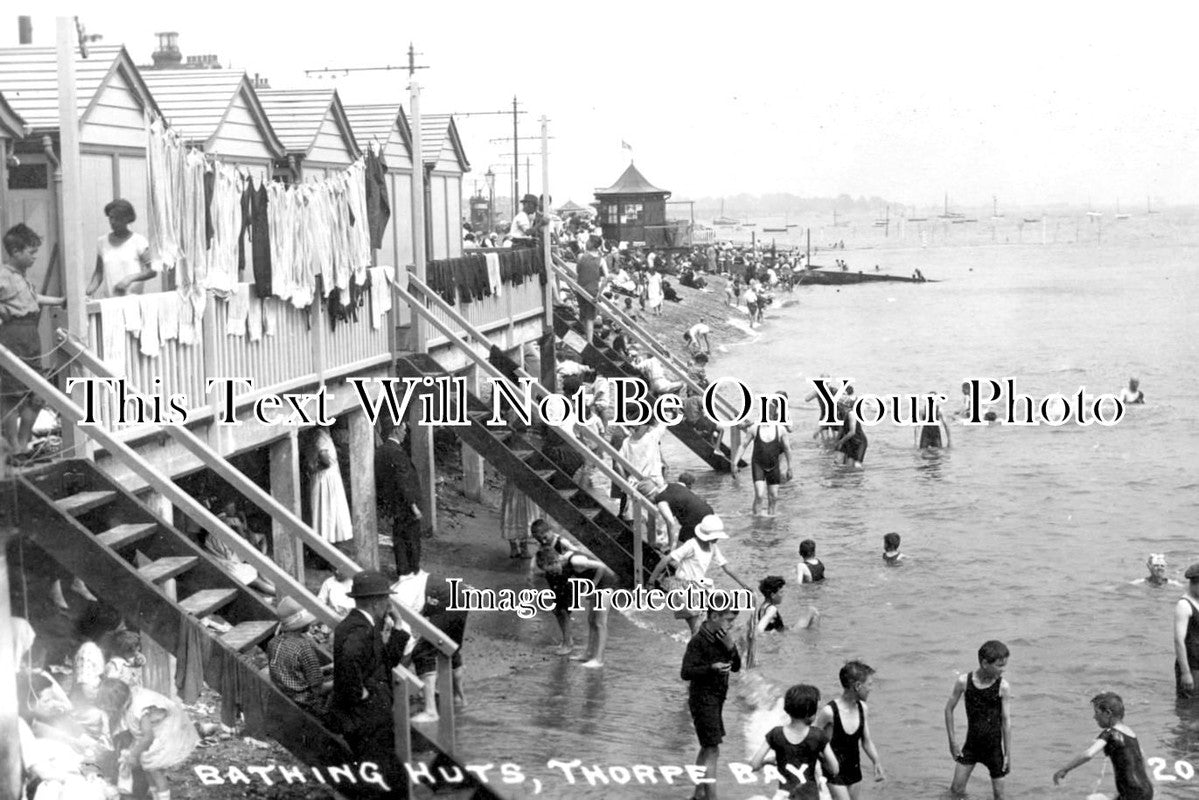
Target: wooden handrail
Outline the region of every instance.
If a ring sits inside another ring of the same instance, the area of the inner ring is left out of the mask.
[[[638,343],[650,351],[690,389],[698,395],[702,395],[704,391],[672,354],[657,345],[655,338],[634,320],[627,316],[613,303],[601,295],[593,295],[585,290],[570,274],[564,263],[555,258],[554,271],[580,297],[591,302],[619,321],[634,337]],[[736,411],[728,401],[718,394],[714,394],[715,402],[721,405],[724,412],[735,415]]]
[[[249,479],[187,428],[181,425],[160,425],[155,426],[163,430],[208,468],[212,470],[254,504],[336,569],[342,569],[353,575],[363,568],[329,543],[271,495]],[[426,618],[394,600],[393,605],[407,624],[419,635],[429,641],[442,653],[448,656],[454,653],[458,646],[450,637],[428,622]],[[119,377],[88,348],[60,327],[56,332],[63,348],[96,375],[109,378]],[[126,390],[129,395],[143,395],[138,388],[127,382]]]
[[[409,274],[406,281],[421,294],[419,298],[400,285],[395,287],[403,299],[452,342],[458,345],[473,362],[494,380],[500,380],[511,385],[511,381],[491,363],[474,351],[469,342],[425,307],[422,297],[445,313],[468,334],[482,344],[491,346],[491,342],[472,325],[413,275]],[[647,512],[654,515],[659,513],[650,501],[639,493],[633,485],[593,453],[575,434],[564,427],[556,427],[557,431],[587,462],[601,471],[630,497],[631,502],[644,506]],[[549,393],[540,383],[530,377],[532,388],[540,393]],[[645,477],[630,466],[630,471],[637,481]],[[587,430],[584,426],[576,425],[574,430]]]

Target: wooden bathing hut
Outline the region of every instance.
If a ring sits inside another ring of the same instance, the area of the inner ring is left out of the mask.
[[[383,246],[378,252],[378,263],[386,265],[407,265],[413,262],[412,230],[412,185],[411,128],[401,104],[389,104],[346,105],[345,110],[356,139],[363,148],[373,146],[382,157],[387,167],[386,179],[391,212],[391,221],[384,235]]]
[[[291,182],[298,182],[308,177],[326,177],[346,168],[358,158],[360,151],[341,101],[335,89],[259,90],[258,95],[271,125],[283,143],[287,159],[277,165],[276,174]]]
[[[143,72],[143,77],[169,126],[179,133],[184,142],[207,153],[219,155],[224,163],[247,167],[257,180],[270,179],[274,163],[285,159],[287,151],[272,126],[251,81],[244,72],[232,70],[171,70]]]
[[[16,113],[0,93],[0,231],[7,230],[9,226],[8,222],[9,214],[8,210],[9,158],[13,156],[13,142],[23,140],[28,132],[24,120]]]
[[[462,255],[462,233],[461,224],[464,218],[462,204],[462,176],[471,169],[452,115],[423,115],[421,121],[422,151],[426,176],[426,233],[429,244],[429,258],[436,259],[456,257]]]
[[[623,242],[642,243],[650,247],[671,247],[676,243],[668,241],[666,222],[666,200],[672,192],[652,186],[631,161],[629,166],[612,186],[594,191],[599,210],[599,221],[606,239]]]
[[[79,116],[79,135],[82,173],[82,237],[87,270],[95,256],[95,242],[110,229],[102,208],[117,196],[129,200],[140,214],[145,212],[147,180],[145,114],[160,112],[141,75],[123,45],[91,46],[87,59],[75,51],[74,65]],[[14,140],[10,150],[21,163],[6,183],[5,209],[6,225],[24,222],[40,234],[44,243],[28,276],[35,287],[43,287],[51,256],[60,245],[61,173],[59,169],[59,96],[55,48],[23,46],[0,49],[0,72],[5,98],[12,110],[25,121],[25,137]],[[55,272],[46,288],[50,294],[62,293],[62,272]],[[50,322],[44,322],[43,340],[48,343]],[[147,291],[156,290],[161,279],[155,279],[146,286]],[[56,314],[43,314],[44,321]]]

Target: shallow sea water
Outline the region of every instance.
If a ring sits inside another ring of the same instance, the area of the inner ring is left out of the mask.
[[[838,690],[837,671],[847,658],[861,658],[878,670],[870,724],[890,780],[866,786],[865,798],[942,798],[953,771],[943,725],[943,708],[956,675],[974,666],[983,640],[1001,638],[1013,651],[1006,674],[1013,691],[1013,772],[1007,781],[1010,798],[1086,797],[1101,776],[1099,759],[1077,770],[1055,791],[1050,776],[1096,734],[1088,700],[1101,690],[1117,691],[1127,703],[1127,721],[1159,776],[1193,776],[1156,782],[1159,798],[1199,797],[1199,715],[1176,710],[1172,678],[1171,610],[1182,590],[1133,586],[1149,551],[1166,552],[1174,578],[1199,556],[1194,524],[1199,517],[1199,413],[1193,398],[1199,362],[1195,305],[1199,288],[1199,229],[1184,220],[1139,218],[1083,244],[902,243],[816,257],[817,264],[844,257],[854,266],[907,274],[915,267],[943,283],[800,288],[788,308],[772,308],[756,342],[725,347],[708,374],[736,376],[760,390],[786,389],[793,401],[795,481],[783,487],[776,519],[752,518],[750,481],[701,471],[698,491],[711,499],[733,537],[721,549],[750,584],[771,573],[786,576],[783,616],[793,619],[810,603],[823,613],[819,627],[766,639],[759,646],[758,667],[734,679],[725,715],[728,734],[721,750],[720,797],[741,799],[764,793],[764,786],[736,785],[726,764],[748,759],[769,727],[782,721],[779,697],[790,683],[813,682],[828,699]],[[613,615],[607,667],[594,671],[551,658],[544,668],[471,686],[474,702],[460,732],[460,747],[476,761],[519,762],[530,781],[504,788],[533,796],[532,776],[548,797],[688,797],[690,785],[570,785],[546,760],[579,758],[585,765],[684,765],[697,751],[679,671],[686,627],[666,614]],[[810,439],[817,408],[799,402],[821,372],[853,377],[859,393],[946,392],[955,408],[962,379],[1016,377],[1019,390],[1032,395],[1118,392],[1130,375],[1140,376],[1148,405],[1132,408],[1116,427],[953,427],[953,448],[932,455],[916,452],[910,428],[873,427],[864,470],[844,469]],[[817,588],[794,586],[797,544],[815,538],[829,578]],[[908,561],[898,569],[883,568],[880,542],[887,531],[900,532]],[[551,616],[520,626],[518,636],[552,647],[557,633]],[[666,454],[675,472],[699,463],[667,436]],[[991,796],[985,768],[978,768],[970,784],[971,798]],[[965,740],[964,708],[958,707],[958,738]],[[1099,790],[1115,795],[1109,770]]]

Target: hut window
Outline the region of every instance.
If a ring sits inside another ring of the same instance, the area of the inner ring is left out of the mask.
[[[48,179],[48,168],[45,163],[39,164],[26,164],[10,167],[8,174],[8,190],[28,190],[47,189],[49,184]]]
[[[621,223],[626,224],[638,222],[643,211],[643,206],[639,203],[633,204],[623,204],[621,207],[622,212],[621,217]]]

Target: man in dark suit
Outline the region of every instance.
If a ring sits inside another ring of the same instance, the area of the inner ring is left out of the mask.
[[[380,512],[392,521],[392,539],[397,572],[399,576],[419,572],[422,515],[419,507],[421,488],[416,469],[404,444],[408,426],[402,423],[384,431],[385,441],[376,451],[375,462],[376,494]]]
[[[393,789],[403,785],[402,767],[395,754],[391,672],[399,662],[409,637],[406,632],[394,628],[395,621],[390,603],[391,588],[386,577],[377,571],[367,570],[355,575],[348,596],[355,599],[356,606],[334,630],[334,670],[331,714],[352,751],[362,759],[376,762]]]

